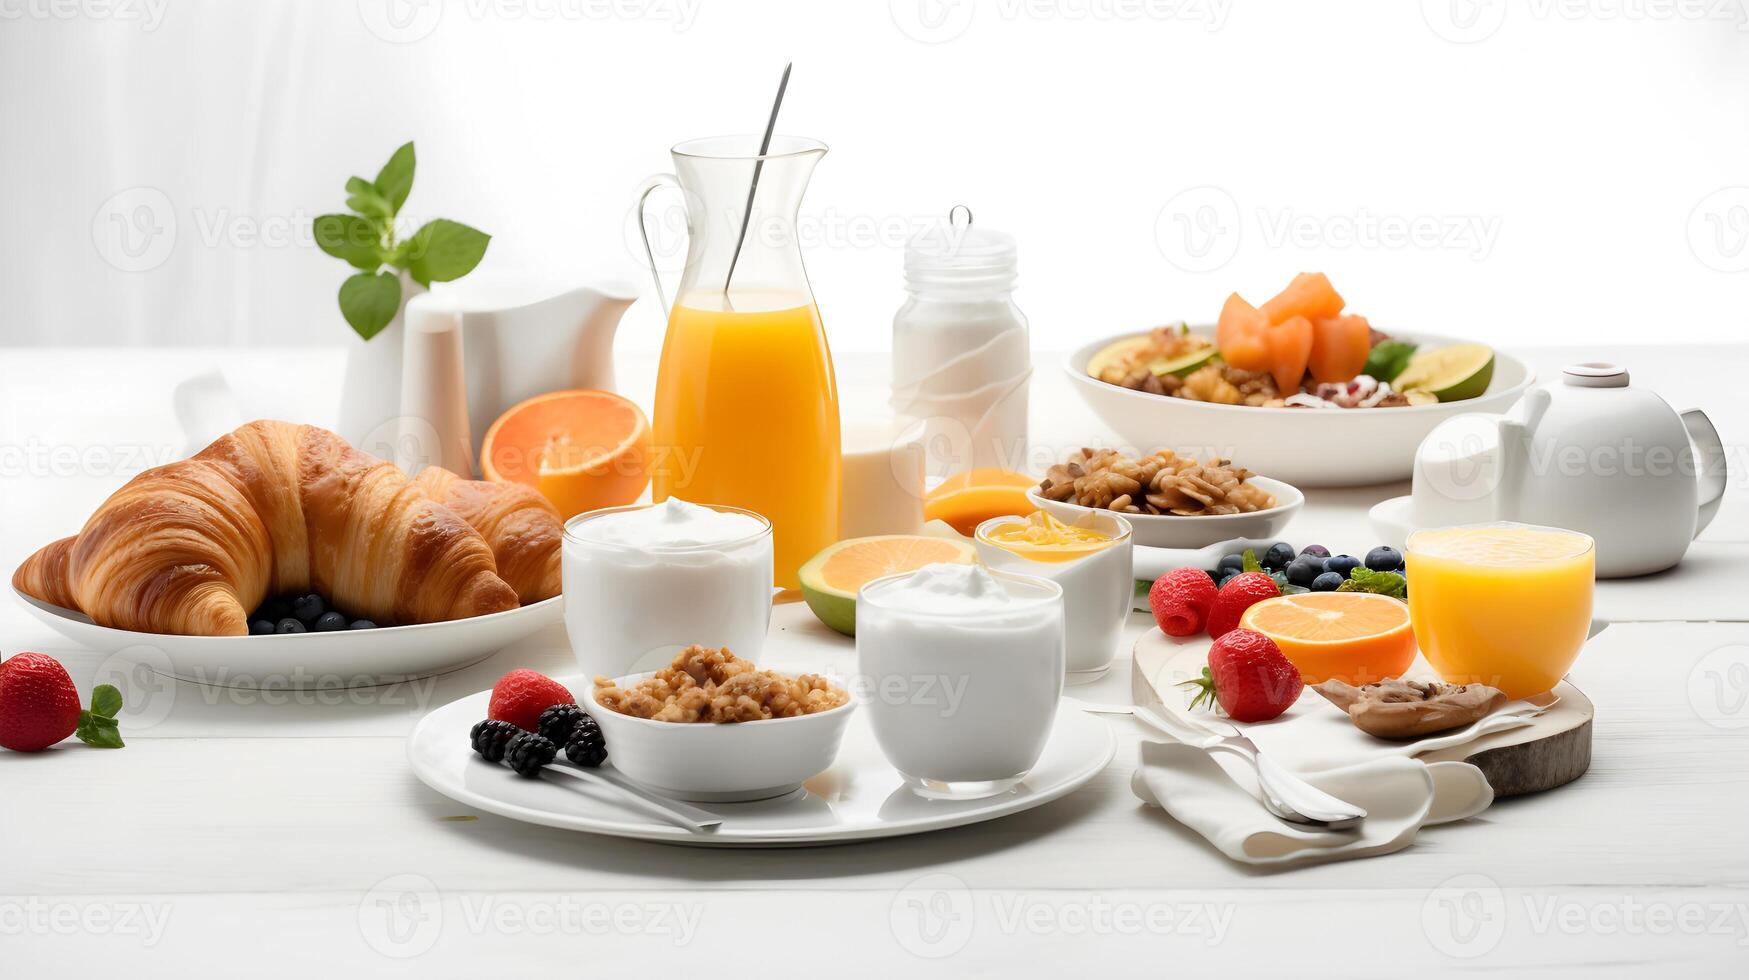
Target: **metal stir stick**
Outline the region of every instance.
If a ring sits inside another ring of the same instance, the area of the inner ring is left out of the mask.
[[[786,63],[767,123],[756,160],[742,221],[734,252],[724,282],[723,291],[726,298],[743,247],[754,204],[757,188],[765,157],[769,150],[777,118],[786,90],[793,63]]]

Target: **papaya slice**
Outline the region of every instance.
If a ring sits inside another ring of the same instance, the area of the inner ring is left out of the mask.
[[[1343,298],[1335,291],[1327,277],[1321,273],[1302,273],[1295,276],[1286,288],[1258,309],[1270,324],[1279,324],[1295,316],[1302,316],[1311,321],[1335,317],[1340,314],[1345,305]]]
[[[1279,392],[1284,396],[1298,392],[1306,372],[1314,340],[1313,324],[1303,316],[1296,316],[1268,328],[1267,337],[1270,361],[1268,369],[1275,381]]]
[[[1232,293],[1224,304],[1217,323],[1216,344],[1220,354],[1227,363],[1242,370],[1259,371],[1270,369],[1271,357],[1267,335],[1268,321],[1237,293]]]
[[[1312,345],[1308,366],[1314,379],[1319,382],[1341,383],[1351,380],[1364,369],[1371,347],[1371,326],[1363,316],[1345,315],[1312,320]]]

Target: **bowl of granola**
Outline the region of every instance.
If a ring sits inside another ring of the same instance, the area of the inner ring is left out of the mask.
[[[611,764],[628,778],[670,798],[706,802],[739,802],[783,796],[832,765],[856,703],[848,690],[821,676],[762,670],[728,650],[694,645],[679,652],[667,668],[616,679],[597,677],[582,706],[596,719],[611,750]]]
[[[1220,358],[1213,327],[1179,326],[1098,339],[1074,352],[1063,365],[1074,387],[1091,409],[1124,440],[1143,451],[1165,448],[1200,458],[1242,458],[1251,467],[1302,487],[1360,486],[1408,479],[1419,442],[1442,420],[1465,412],[1501,412],[1516,401],[1534,380],[1528,364],[1503,352],[1492,351],[1479,393],[1446,389],[1448,401],[1424,389],[1404,389],[1363,374],[1339,383],[1308,382],[1286,396],[1268,371],[1240,369]],[[1448,348],[1468,354],[1481,346],[1438,335],[1391,333],[1394,350],[1435,354]],[[1473,387],[1481,375],[1472,373],[1465,382]]]
[[[1122,515],[1132,527],[1132,540],[1135,545],[1176,549],[1198,548],[1235,538],[1277,538],[1304,504],[1304,494],[1287,482],[1261,477],[1227,459],[1213,457],[1201,460],[1165,449],[1137,457],[1113,450],[1082,448],[1049,469],[1039,485],[1027,491],[1029,501],[1066,523],[1104,509]]]

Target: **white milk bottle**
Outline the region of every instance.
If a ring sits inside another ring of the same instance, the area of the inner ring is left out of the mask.
[[[945,224],[925,232],[907,245],[905,256],[907,300],[896,313],[893,326],[892,407],[900,416],[926,422],[929,473],[937,478],[980,467],[1025,468],[1031,354],[1027,320],[1012,298],[1017,276],[1017,247],[1012,235],[972,227],[968,209],[966,225]]]

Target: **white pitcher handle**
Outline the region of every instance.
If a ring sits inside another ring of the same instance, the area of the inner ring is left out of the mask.
[[[657,173],[646,179],[640,188],[636,200],[636,207],[639,230],[644,247],[647,263],[665,320],[670,313],[671,308],[664,291],[645,220],[645,210],[647,199],[654,191],[668,186],[678,190],[681,186],[676,175],[669,173]]]
[[[1721,503],[1728,481],[1728,459],[1722,440],[1713,424],[1701,408],[1691,408],[1679,414],[1694,445],[1696,474],[1699,482],[1699,507],[1695,535],[1699,535],[1715,517]]]

